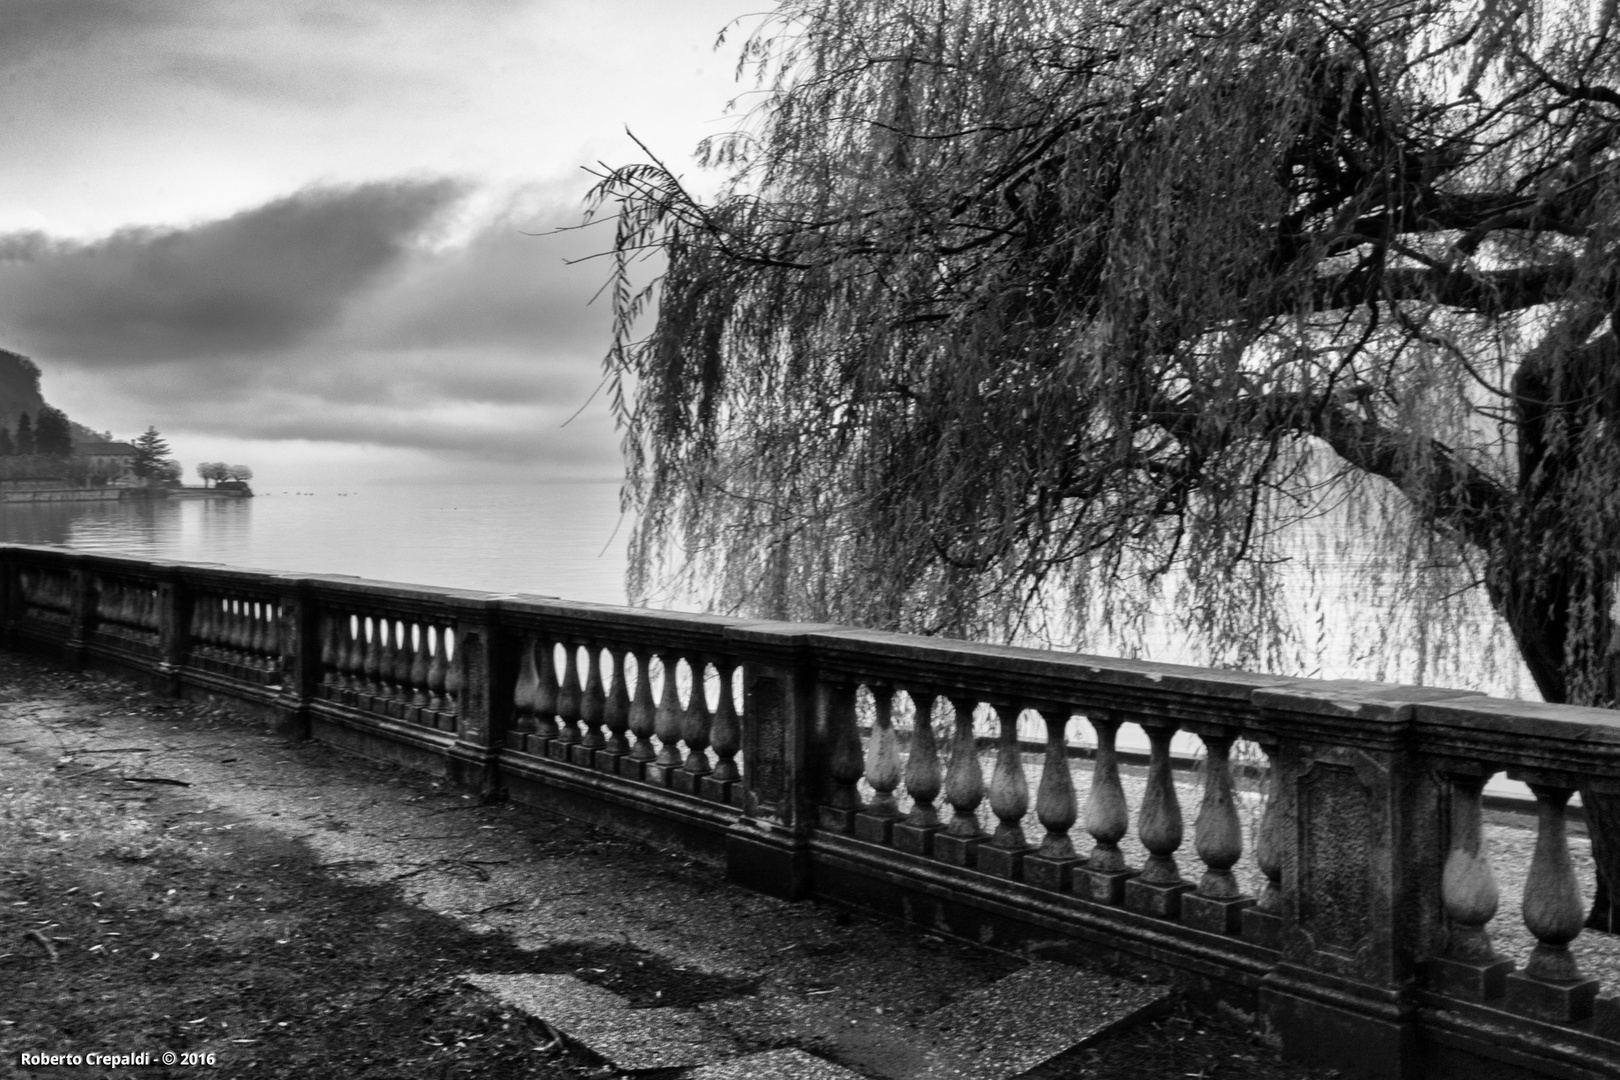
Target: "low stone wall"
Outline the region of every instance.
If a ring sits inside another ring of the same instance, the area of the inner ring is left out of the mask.
[[[5,643],[148,679],[174,694],[227,696],[261,712],[290,734],[437,773],[464,785],[724,856],[733,878],[785,898],[817,895],[874,908],[959,935],[1053,955],[1100,954],[1177,979],[1199,996],[1223,1000],[1273,1026],[1293,1054],[1361,1076],[1620,1076],[1620,1001],[1581,969],[1580,884],[1569,857],[1564,808],[1575,788],[1620,786],[1620,713],[1506,701],[1450,690],[1281,678],[819,626],[745,621],[375,582],[138,560],[0,545],[0,626]],[[1492,925],[1499,903],[1481,812],[1484,781],[1500,771],[1527,782],[1539,802],[1535,850],[1512,848],[1509,877],[1524,880],[1523,930]],[[1135,725],[1150,748],[1145,769],[1122,769],[1116,739],[1122,725]],[[1195,735],[1204,760],[1196,781],[1172,768],[1172,737]],[[1525,945],[1523,965],[1498,953],[1492,938]],[[1039,760],[1024,752],[1030,730],[1047,734]]]

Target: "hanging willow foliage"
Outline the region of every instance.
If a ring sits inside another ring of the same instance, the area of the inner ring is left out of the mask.
[[[1155,591],[1173,583],[1178,613],[1240,663],[1276,663],[1278,563],[1299,554],[1299,525],[1331,512],[1338,551],[1434,602],[1416,625],[1428,634],[1460,589],[1483,588],[1546,699],[1611,704],[1620,696],[1613,618],[1620,531],[1620,359],[1614,329],[1620,80],[1613,2],[1382,0],[1184,3],[1005,0],[789,0],[744,45],[742,63],[766,92],[742,130],[702,151],[730,180],[712,203],[697,199],[657,160],[602,173],[592,212],[617,211],[614,342],[607,363],[628,460],[627,496],[642,515],[633,548],[633,595],[658,584],[704,590],[718,609],[960,636],[1084,638],[1089,628],[1139,619]],[[661,275],[643,287],[633,273],[648,252],[663,256]]]

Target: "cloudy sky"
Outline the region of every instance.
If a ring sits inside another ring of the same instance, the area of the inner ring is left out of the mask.
[[[597,387],[609,312],[588,302],[605,277],[604,263],[564,264],[607,245],[606,230],[537,236],[579,221],[591,163],[639,160],[627,127],[670,163],[688,167],[698,139],[729,130],[736,48],[763,8],[731,0],[0,0],[0,346],[36,359],[47,399],[87,426],[126,437],[157,425],[189,471],[202,459],[251,464],[266,488],[419,478],[616,478],[618,440]],[[725,46],[713,49],[717,33],[740,17]]]

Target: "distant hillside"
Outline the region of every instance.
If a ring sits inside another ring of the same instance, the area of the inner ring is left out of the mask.
[[[25,412],[36,418],[39,410],[46,404],[39,387],[41,371],[31,359],[0,348],[0,421],[10,430],[15,430],[18,417]],[[75,443],[104,441],[108,433],[95,431],[69,418]]]
[[[35,414],[45,403],[39,388],[40,369],[25,356],[0,349],[0,420],[13,429],[19,415],[24,412]]]

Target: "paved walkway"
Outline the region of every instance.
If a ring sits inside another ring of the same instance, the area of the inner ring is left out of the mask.
[[[221,813],[306,845],[327,873],[360,883],[397,883],[410,903],[456,919],[474,932],[503,932],[524,950],[567,943],[629,944],[658,956],[670,969],[738,991],[686,1009],[628,1009],[629,999],[569,976],[467,973],[469,983],[533,1013],[619,1069],[682,1068],[695,1080],[758,1077],[1000,1078],[1015,1075],[1164,999],[1164,988],[981,949],[829,907],[786,903],[729,885],[716,866],[599,832],[586,844],[546,815],[510,805],[488,806],[451,789],[309,743],[290,746],[223,708],[165,700],[99,677],[60,676],[31,661],[0,653],[0,786],[23,770],[102,771],[176,798],[172,814]]]

